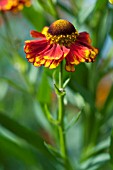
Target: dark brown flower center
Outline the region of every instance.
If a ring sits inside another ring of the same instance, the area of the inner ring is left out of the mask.
[[[45,34],[46,38],[50,43],[51,44],[58,44],[62,46],[63,45],[67,47],[68,47],[73,43],[76,41],[78,34],[79,36],[78,32],[70,22],[66,20],[65,20],[62,19],[58,20],[52,23],[49,28],[45,31],[44,36]]]
[[[76,30],[72,24],[68,21],[66,20],[61,19],[59,20],[58,20],[52,23],[49,28],[48,30],[48,34],[49,33],[52,35],[70,35],[74,32],[76,32]]]

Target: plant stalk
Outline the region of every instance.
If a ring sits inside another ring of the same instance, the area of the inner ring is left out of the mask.
[[[63,99],[64,101],[64,95],[58,95],[58,121],[60,122],[58,126],[58,130],[60,143],[60,151],[62,156],[64,160],[65,170],[67,170],[67,164],[66,166],[67,162],[66,164],[67,157],[66,144],[65,140],[64,125],[64,104]],[[60,65],[59,76],[59,90],[63,91],[63,63],[62,61]]]

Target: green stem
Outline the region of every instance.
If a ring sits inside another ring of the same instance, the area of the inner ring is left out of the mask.
[[[66,145],[65,140],[64,125],[64,104],[63,100],[64,96],[63,95],[59,95],[58,98],[59,107],[58,110],[59,108],[58,113],[58,121],[60,122],[58,128],[59,135],[60,145],[60,150],[61,154],[64,159],[65,168],[66,170],[66,158],[67,160],[66,151]],[[59,75],[59,90],[63,90],[63,61],[60,66]]]
[[[59,109],[58,120],[62,123],[63,122],[63,118],[64,114],[63,115],[64,108],[63,104],[64,106],[63,101],[63,96],[61,95],[58,96],[59,98],[58,97],[59,101],[58,99],[59,105]],[[59,90],[63,90],[63,71],[62,66],[63,68],[63,63],[62,61],[60,65],[59,76]]]

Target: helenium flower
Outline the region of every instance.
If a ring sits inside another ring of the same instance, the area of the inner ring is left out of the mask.
[[[98,49],[93,47],[91,44],[91,40],[89,34],[86,32],[82,32],[78,33],[78,32],[75,28],[69,21],[61,19],[54,21],[50,26],[51,27],[44,27],[44,28],[41,33],[36,31],[31,31],[31,36],[38,39],[34,40],[29,40],[25,41],[25,43],[24,50],[26,54],[26,58],[27,58],[29,62],[33,63],[34,66],[39,67],[43,65],[44,66],[49,68],[50,69],[56,68],[61,62],[61,61],[65,59],[66,60],[65,67],[66,71],[72,72],[75,71],[75,67],[73,66],[77,65],[82,62],[94,62],[97,54],[98,54]]]

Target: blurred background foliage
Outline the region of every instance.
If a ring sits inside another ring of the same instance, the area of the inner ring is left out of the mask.
[[[31,39],[29,33],[31,29],[41,31],[45,25],[49,25],[55,20],[60,18],[68,20],[73,23],[77,30],[82,31],[86,31],[90,33],[92,40],[92,44],[99,49],[99,53],[95,63],[91,64],[82,63],[76,67],[76,71],[70,74],[64,71],[64,80],[71,76],[71,79],[66,89],[65,105],[66,109],[66,113],[65,117],[67,146],[70,161],[74,170],[112,170],[113,168],[113,114],[113,5],[107,0],[46,0],[32,0],[32,6],[28,8],[25,7],[21,12],[15,13],[10,12],[0,13],[0,170],[43,170],[47,169],[50,170],[54,169],[58,170],[63,169],[61,159],[59,153],[54,150],[47,143],[57,147],[57,143],[58,138],[56,129],[53,125],[49,124],[45,114],[44,103],[46,103],[54,117],[57,115],[57,99],[54,90],[53,81],[52,79],[53,71],[43,68],[36,68],[27,62],[23,49],[25,39]],[[77,123],[75,125],[76,119],[78,119]]]

